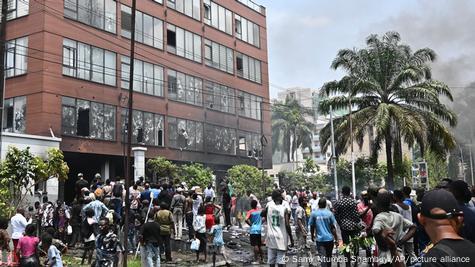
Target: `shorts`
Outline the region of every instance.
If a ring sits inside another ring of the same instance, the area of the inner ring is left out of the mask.
[[[274,264],[285,265],[287,260],[286,259],[286,251],[284,250],[280,250],[276,249],[268,248],[268,264]]]
[[[262,246],[261,235],[262,234],[250,234],[250,245],[253,246]]]

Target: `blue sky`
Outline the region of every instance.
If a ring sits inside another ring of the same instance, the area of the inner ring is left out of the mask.
[[[433,66],[435,78],[444,81],[455,89],[475,80],[475,32],[472,27],[475,23],[475,1],[467,0],[255,0],[267,8],[270,85],[271,97],[275,96],[279,88],[296,86],[318,88],[324,83],[339,78],[343,73],[329,69],[329,67],[338,50],[344,48],[363,47],[365,39],[371,33],[383,34],[388,31],[397,31],[401,34],[403,42],[408,43],[414,49],[429,47],[435,50],[439,56],[438,61]]]

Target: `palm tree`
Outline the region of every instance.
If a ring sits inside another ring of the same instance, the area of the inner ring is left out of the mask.
[[[311,154],[312,152],[312,135],[314,127],[314,123],[309,121],[305,118],[313,115],[312,110],[304,107],[295,99],[287,97],[284,103],[276,102],[272,107],[272,130],[273,152],[280,150],[282,153],[282,158],[284,153],[287,155],[287,162],[296,161],[296,152],[298,148],[308,148]]]
[[[455,147],[455,139],[447,125],[454,127],[457,122],[456,115],[445,105],[439,100],[440,96],[444,96],[453,101],[450,89],[444,83],[432,79],[431,70],[429,63],[434,61],[436,57],[435,52],[427,47],[413,52],[409,46],[401,43],[399,34],[395,32],[388,32],[384,36],[370,35],[367,39],[367,47],[363,49],[348,49],[340,50],[331,65],[333,69],[343,69],[347,74],[340,80],[326,83],[322,88],[320,94],[327,99],[321,101],[319,107],[321,112],[328,114],[331,105],[335,109],[346,109],[351,106],[353,132],[349,133],[349,114],[334,120],[337,154],[343,153],[347,148],[351,134],[360,146],[369,130],[375,131],[372,150],[376,156],[384,140],[387,163],[387,186],[393,189],[394,183],[393,151],[399,157],[399,143],[403,142],[410,146],[416,143],[420,145],[423,154],[427,148],[440,157],[445,156],[447,151]],[[325,147],[329,146],[330,132],[328,124],[321,133],[321,140]]]

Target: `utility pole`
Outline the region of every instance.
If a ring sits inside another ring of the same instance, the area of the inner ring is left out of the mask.
[[[124,229],[124,253],[123,266],[127,267],[128,242],[129,224],[130,201],[129,196],[129,190],[131,182],[131,161],[132,139],[133,99],[134,64],[135,54],[135,28],[136,6],[136,0],[132,0],[131,27],[130,52],[129,84],[128,111],[127,136],[127,157],[125,169],[126,173],[125,176],[125,188],[126,192],[125,203],[125,210],[124,214],[125,218]]]
[[[330,106],[330,114],[331,134],[331,142],[332,152],[332,156],[331,161],[332,159],[332,165],[334,177],[335,191],[335,195],[337,201],[339,199],[338,194],[338,186],[337,171],[336,153],[334,137],[333,117],[333,113],[332,106]]]
[[[3,131],[3,120],[4,106],[5,86],[6,84],[5,79],[6,59],[5,61],[6,43],[6,33],[8,5],[8,0],[1,0],[1,14],[0,37],[0,93],[0,154],[2,150],[2,146],[3,138],[2,139]]]
[[[264,176],[265,178],[264,159],[264,151],[265,147],[267,144],[267,140],[264,134],[263,129],[264,131],[263,122],[263,102],[261,102],[260,105],[260,116],[261,120],[260,127],[261,136],[260,140],[261,144],[261,154],[262,152],[261,160],[261,164],[262,178],[261,176],[262,184],[262,189],[264,193],[265,191],[265,183]]]
[[[356,198],[356,187],[355,168],[354,152],[353,143],[353,136],[352,117],[352,110],[351,97],[350,95],[349,104],[349,115],[350,133],[351,153],[351,158],[352,178],[352,184],[353,198]]]
[[[460,155],[461,165],[460,172],[461,170],[461,175],[464,181],[466,181],[465,168],[463,155],[463,151],[461,146],[459,144]]]

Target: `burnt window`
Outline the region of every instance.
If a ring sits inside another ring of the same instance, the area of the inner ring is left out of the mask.
[[[66,97],[62,97],[62,133],[65,135],[85,137],[94,139],[111,140],[115,140],[116,108],[110,105],[84,100]]]
[[[4,123],[3,130],[6,132],[11,132],[24,133],[26,128],[25,126],[26,122],[26,117],[25,119],[26,111],[26,97],[18,97],[7,99],[5,99],[4,104]]]

